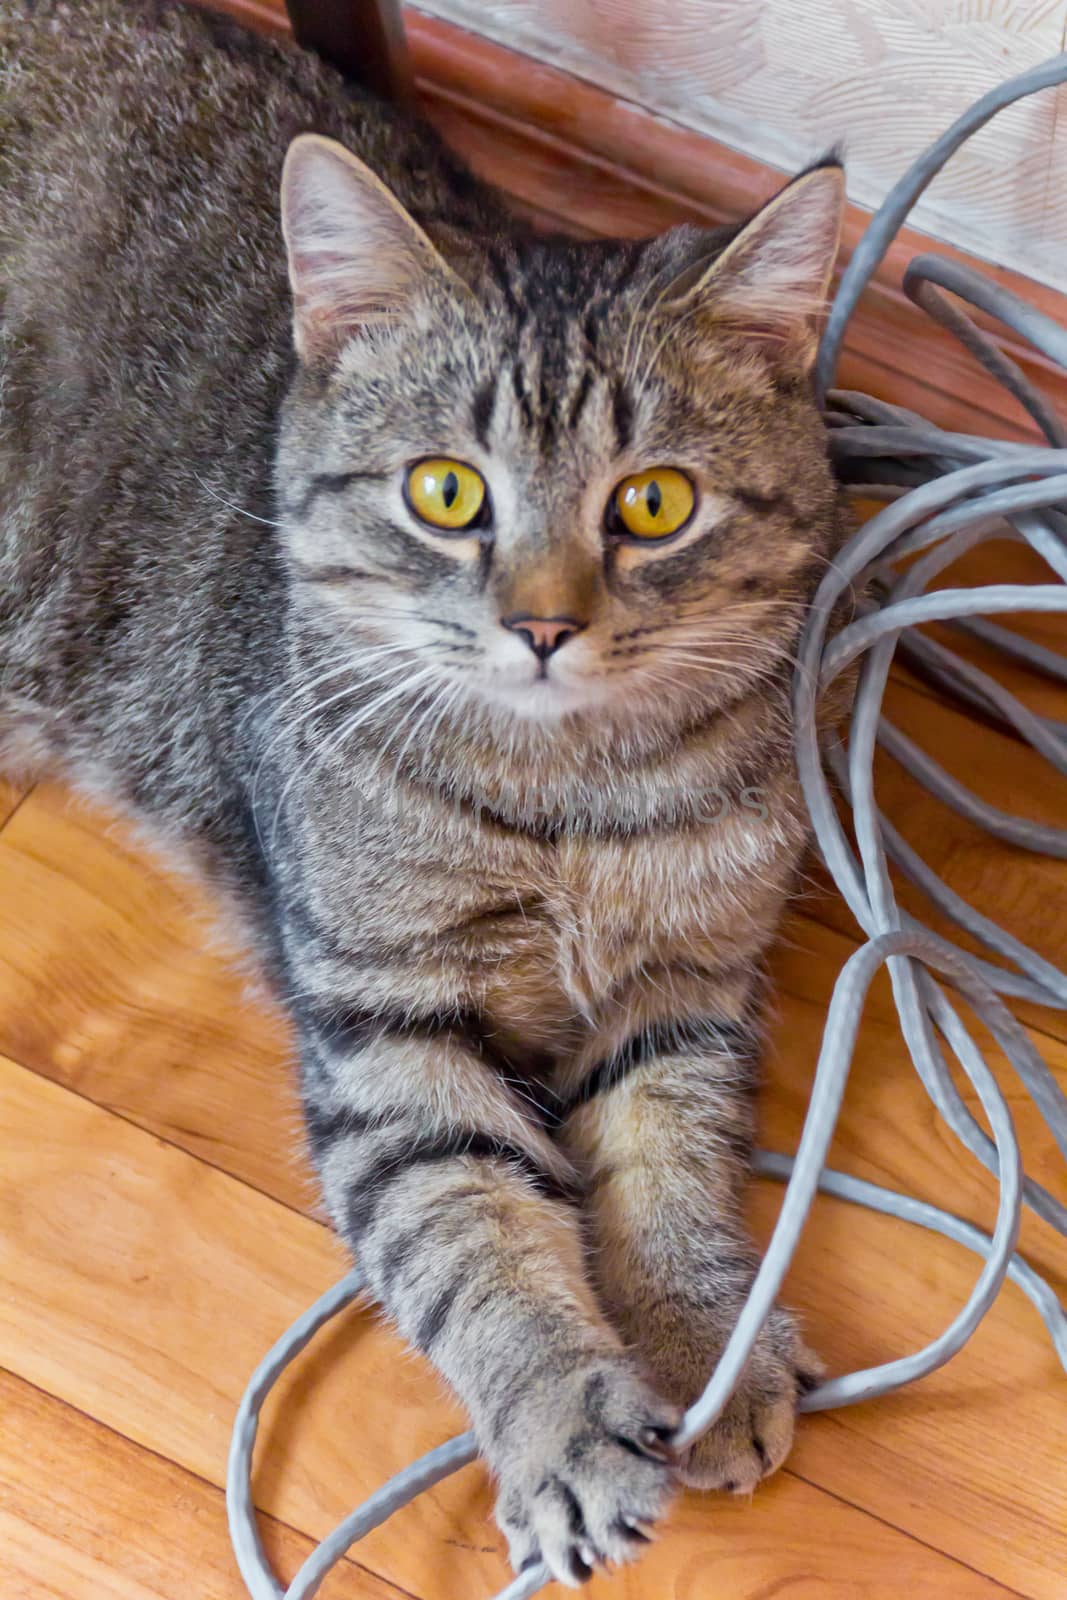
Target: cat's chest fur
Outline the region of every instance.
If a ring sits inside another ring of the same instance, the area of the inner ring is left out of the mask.
[[[362,993],[404,994],[412,1006],[477,1006],[507,1042],[526,1049],[565,1053],[654,990],[705,978],[712,987],[737,966],[748,967],[772,927],[802,838],[791,795],[784,791],[757,809],[737,806],[704,821],[548,834],[514,828],[447,803],[363,810],[356,820],[336,813],[332,825],[320,816],[307,886],[316,922],[341,931]]]

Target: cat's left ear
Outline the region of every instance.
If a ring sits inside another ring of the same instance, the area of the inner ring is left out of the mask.
[[[308,133],[293,140],[285,159],[281,185],[281,209],[293,298],[294,340],[299,358],[309,365],[332,360],[347,341],[369,324],[400,317],[418,289],[434,281],[460,283],[424,232],[376,175],[338,142]]]
[[[705,313],[711,325],[771,344],[792,361],[807,369],[813,363],[817,348],[819,315],[825,310],[840,239],[845,201],[844,173],[840,163],[832,159],[800,175],[770,200],[707,267],[687,271],[665,298],[664,311]]]

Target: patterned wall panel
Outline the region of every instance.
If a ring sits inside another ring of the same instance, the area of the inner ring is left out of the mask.
[[[983,89],[1065,48],[1067,0],[419,0],[419,7],[588,79],[663,116],[710,134],[740,150],[788,171],[837,142],[844,142],[853,199],[873,206],[911,158]],[[1008,111],[982,132],[933,186],[915,220],[925,230],[985,257],[1067,289],[1067,91],[1039,96]]]

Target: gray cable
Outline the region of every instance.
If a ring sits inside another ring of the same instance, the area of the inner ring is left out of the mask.
[[[1008,1276],[1039,1311],[1061,1363],[1067,1371],[1067,1315],[1051,1286],[1015,1252],[1022,1204],[1067,1237],[1067,1206],[1025,1173],[1006,1100],[953,1002],[960,996],[993,1036],[1067,1159],[1067,1098],[1000,994],[1067,1009],[1067,973],[968,905],[882,816],[874,797],[872,765],[876,742],[955,812],[1019,848],[1067,858],[1067,831],[1004,813],[980,798],[880,714],[890,666],[897,647],[957,699],[1043,756],[1054,773],[1067,772],[1067,723],[1035,715],[991,675],[915,629],[944,621],[1048,679],[1067,683],[1067,659],[985,618],[1018,610],[1067,615],[1067,429],[1050,404],[956,301],[993,316],[1067,370],[1067,329],[967,267],[927,254],[909,264],[904,286],[915,303],[962,342],[1043,430],[1047,448],[945,432],[903,408],[852,392],[829,392],[845,327],[864,288],[917,198],[959,145],[1002,108],[1035,91],[1067,81],[1067,56],[1060,56],[986,94],[909,169],[874,216],[845,271],[828,321],[816,369],[833,461],[841,479],[885,505],[842,550],[820,584],[801,643],[793,692],[797,766],[819,849],[866,939],[844,965],[831,1000],[797,1156],[759,1153],[756,1170],[788,1185],[774,1233],[737,1325],[703,1394],[687,1412],[675,1442],[689,1445],[711,1426],[732,1393],[785,1276],[817,1190],[932,1230],[974,1251],[983,1262],[969,1297],[948,1327],[925,1348],[868,1370],[830,1379],[800,1402],[803,1411],[855,1403],[917,1380],[950,1359],[973,1332]],[[953,1133],[999,1181],[998,1213],[992,1236],[948,1212],[824,1166],[850,1070],[866,990],[881,965],[887,965],[905,1039],[922,1083]],[[360,1296],[363,1284],[357,1271],[335,1286],[280,1339],[255,1372],[237,1414],[228,1467],[227,1506],[237,1563],[253,1600],[309,1600],[349,1546],[428,1486],[476,1457],[471,1433],[447,1442],[394,1476],[313,1551],[287,1590],[274,1577],[257,1534],[251,1487],[252,1456],[260,1408],[277,1377],[321,1326]],[[966,549],[992,537],[1022,539],[1048,564],[1059,583],[926,591],[934,578]],[[959,949],[896,906],[888,857],[958,926],[1016,970]],[[822,689],[861,656],[863,660],[847,742],[820,749],[815,708]],[[520,1573],[496,1600],[530,1600],[551,1578],[539,1562]],[[993,1133],[990,1139],[966,1104],[948,1067],[947,1048],[973,1087]],[[855,847],[837,815],[827,765],[851,804]],[[828,643],[830,624],[841,603],[853,602],[857,616]]]
[[[228,1461],[226,1495],[231,1540],[241,1575],[253,1600],[311,1600],[329,1571],[355,1543],[422,1491],[477,1458],[477,1448],[472,1434],[463,1434],[434,1449],[391,1479],[345,1519],[310,1554],[287,1589],[276,1580],[259,1538],[251,1489],[252,1461],[261,1408],[278,1378],[326,1323],[338,1315],[364,1295],[364,1276],[355,1269],[327,1291],[287,1329],[256,1368],[236,1414]]]
[[[820,1192],[939,1233],[980,1255],[988,1255],[992,1244],[990,1237],[965,1219],[927,1203],[830,1168],[823,1168],[817,1187]],[[1029,1298],[1042,1319],[1062,1364],[1067,1370],[1067,1313],[1047,1283],[1018,1255],[1011,1255],[1007,1275]],[[782,1182],[787,1182],[794,1165],[791,1157],[767,1151],[758,1151],[755,1168],[759,1175]],[[800,1399],[799,1409],[803,1411],[820,1409],[820,1396],[827,1386]]]
[[[816,373],[819,396],[824,398],[832,382],[846,327],[863,292],[911,209],[929,184],[961,145],[1002,109],[1042,89],[1058,85],[1067,79],[1063,56],[1057,56],[982,95],[939,139],[922,154],[891,190],[861,238],[842,277],[820,349]]]
[[[478,1453],[473,1434],[467,1433],[456,1437],[431,1450],[377,1490],[358,1508],[341,1521],[325,1539],[310,1553],[285,1592],[284,1600],[312,1600],[330,1570],[352,1546],[422,1492],[476,1459]]]
[[[236,1415],[228,1459],[226,1492],[228,1523],[237,1564],[250,1594],[257,1600],[281,1600],[285,1592],[274,1576],[259,1538],[251,1486],[252,1459],[261,1408],[279,1375],[303,1350],[320,1328],[360,1296],[364,1287],[362,1274],[356,1269],[331,1288],[283,1334],[260,1363],[249,1382]]]

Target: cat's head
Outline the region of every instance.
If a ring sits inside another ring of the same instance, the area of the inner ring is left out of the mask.
[[[423,230],[363,165],[332,141],[304,135],[290,149],[282,188],[299,370],[283,416],[277,490],[299,611],[343,649],[357,647],[383,695],[412,693],[451,712],[487,711],[496,722],[553,730],[589,718],[618,727],[641,718],[679,726],[786,672],[805,605],[837,539],[837,500],[809,375],[838,241],[844,188],[840,166],[827,162],[793,181],[743,228],[707,233],[686,226],[653,241],[593,242],[510,236],[479,244],[446,229]]]

